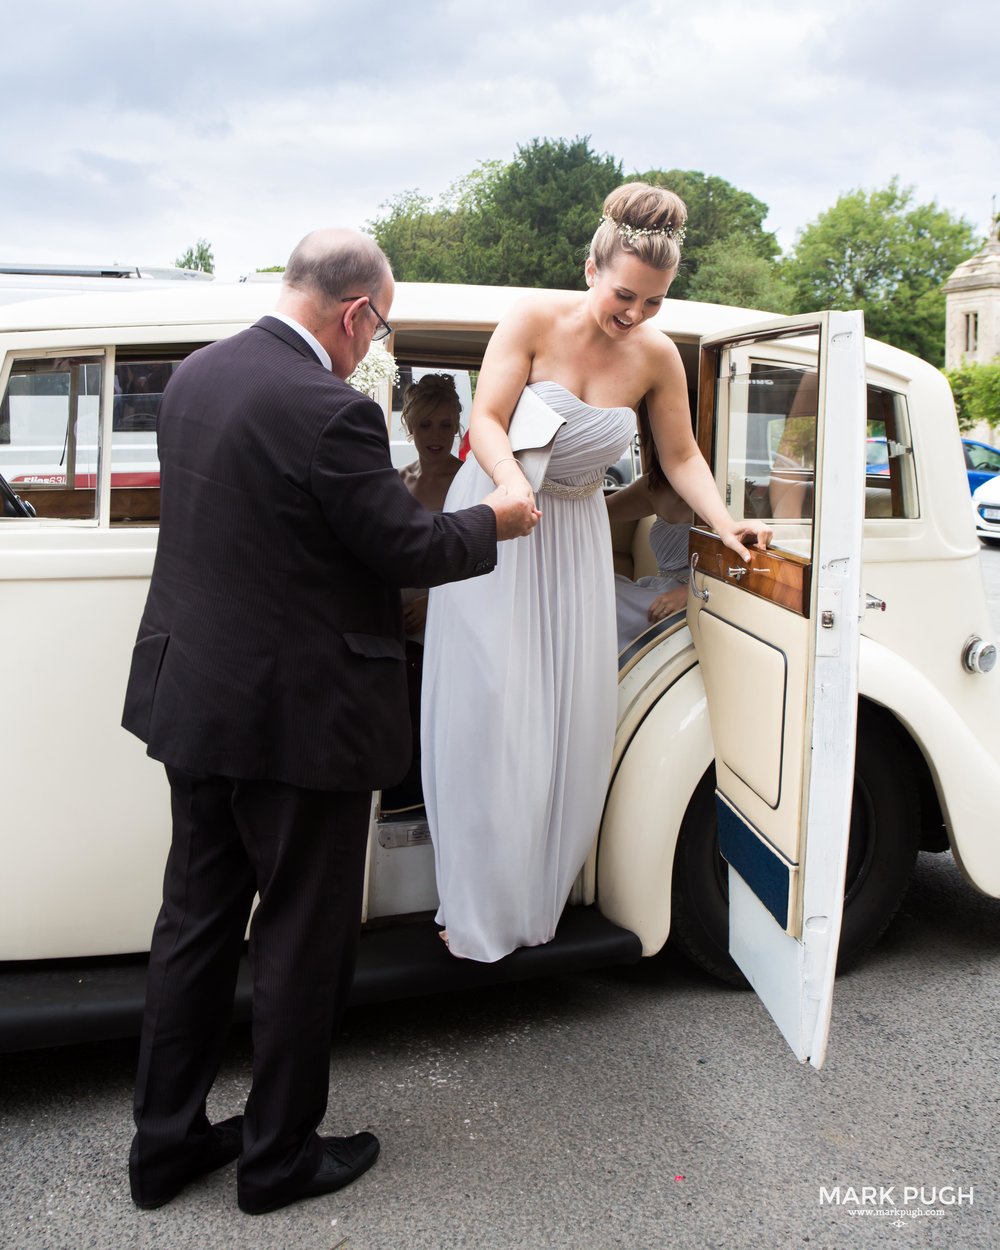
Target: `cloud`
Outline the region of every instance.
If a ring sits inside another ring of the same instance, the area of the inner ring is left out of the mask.
[[[999,153],[994,122],[998,110],[996,22],[986,0],[956,0],[950,4],[813,0],[715,0],[689,10],[663,0],[624,0],[612,7],[592,0],[511,0],[499,7],[464,0],[385,0],[379,7],[352,1],[286,0],[279,11],[268,1],[181,0],[160,8],[98,0],[82,9],[61,0],[19,8],[10,42],[24,53],[5,60],[5,108],[0,121],[7,161],[0,187],[0,235],[8,259],[104,260],[110,255],[145,264],[170,260],[201,236],[211,240],[221,270],[232,273],[283,259],[301,233],[326,221],[365,222],[392,196],[413,187],[435,197],[484,159],[510,160],[517,145],[538,137],[590,136],[595,149],[617,156],[627,169],[685,167],[719,175],[765,201],[784,245],[844,190],[883,185],[896,173],[919,195],[985,224]]]

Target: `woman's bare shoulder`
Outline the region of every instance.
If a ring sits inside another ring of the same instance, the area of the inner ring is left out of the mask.
[[[641,340],[643,372],[648,389],[660,389],[663,385],[680,384],[686,386],[686,377],[683,362],[676,344],[661,331],[650,326]]]

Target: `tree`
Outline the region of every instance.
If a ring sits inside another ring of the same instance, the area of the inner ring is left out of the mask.
[[[617,159],[591,151],[588,138],[569,140],[536,140],[519,147],[512,162],[486,161],[450,187],[436,204],[416,190],[406,191],[381,206],[389,211],[367,225],[386,254],[398,279],[573,288],[582,286],[582,269],[589,242],[599,222],[604,196],[623,179]]]
[[[732,234],[706,247],[701,252],[697,269],[687,286],[687,298],[711,303],[726,304],[781,313],[786,312],[792,304],[792,295],[782,280],[774,261],[759,254],[752,240],[738,234]],[[676,281],[670,292],[673,297]]]
[[[284,272],[286,267],[285,265],[271,265],[273,266],[261,267],[257,267],[254,272],[261,273],[280,272]]]
[[[199,238],[195,247],[189,247],[187,251],[175,261],[175,265],[180,268],[200,270],[209,273],[214,273],[215,264],[211,246],[207,240]]]
[[[1000,355],[987,363],[964,363],[956,368],[943,371],[952,388],[960,428],[964,430],[970,429],[983,422],[994,428],[1000,427]]]
[[[694,297],[692,287],[706,250],[715,248],[733,238],[741,258],[757,257],[771,263],[780,250],[774,234],[763,229],[763,222],[769,211],[768,206],[749,193],[738,189],[723,178],[694,170],[654,170],[633,175],[636,179],[673,190],[685,203],[688,210],[688,223],[682,250],[681,267],[671,287],[670,296],[674,298]],[[764,281],[765,268],[758,266],[755,272]],[[717,265],[719,253],[712,252]],[[696,298],[707,299],[702,293]]]
[[[626,179],[616,157],[592,151],[588,136],[571,139],[536,139],[518,147],[512,162],[487,161],[455,184],[436,203],[416,190],[405,191],[381,206],[385,212],[367,225],[401,279],[578,288],[582,285],[582,268],[607,193]],[[769,206],[721,178],[695,171],[652,170],[629,177],[672,189],[684,199],[690,211],[681,268],[671,288],[671,296],[683,298],[694,281],[705,250],[734,238],[736,256],[726,264],[713,252],[715,273],[712,280],[713,298],[732,300],[744,289],[754,296],[748,302],[779,310],[787,304],[772,268],[779,249],[774,235],[762,228]],[[726,285],[720,287],[719,267],[726,271]]]
[[[583,283],[583,265],[591,239],[600,221],[603,198],[622,181],[622,167],[614,156],[594,153],[586,136],[569,140],[536,139],[518,148],[513,162],[492,172],[475,190],[474,201],[465,222],[464,241],[469,267],[468,281],[532,287],[579,288]]]
[[[944,362],[945,299],[941,286],[958,264],[972,254],[976,243],[972,225],[933,204],[913,205],[913,188],[901,187],[894,177],[886,188],[871,191],[855,190],[844,195],[815,221],[800,232],[791,255],[783,267],[783,276],[792,290],[795,309],[806,312],[821,308],[863,309],[868,333],[916,354],[939,366]]]
[[[408,281],[467,282],[462,251],[464,218],[462,210],[449,206],[444,196],[440,207],[435,208],[429,198],[413,189],[402,193],[380,206],[388,211],[385,216],[367,223],[370,232],[387,256],[397,279]]]

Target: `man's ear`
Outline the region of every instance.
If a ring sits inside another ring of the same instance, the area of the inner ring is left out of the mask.
[[[352,340],[355,336],[354,325],[357,317],[360,313],[366,303],[365,297],[361,297],[347,305],[344,309],[342,316],[342,323],[346,336]]]

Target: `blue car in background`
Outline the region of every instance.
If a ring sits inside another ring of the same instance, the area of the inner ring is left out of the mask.
[[[970,489],[970,493],[1000,472],[1000,450],[984,443],[970,439],[962,439],[964,457]],[[888,475],[889,469],[885,437],[873,437],[866,440],[866,473],[870,475]]]
[[[963,447],[970,488],[973,491],[1000,471],[1000,450],[984,443],[968,439],[963,439]]]

